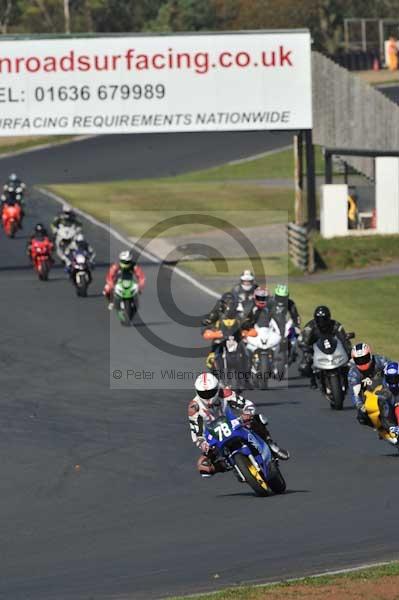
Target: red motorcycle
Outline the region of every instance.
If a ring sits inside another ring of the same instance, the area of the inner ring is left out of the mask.
[[[53,248],[53,244],[48,239],[42,240],[37,240],[33,239],[31,243],[30,256],[31,254],[32,263],[34,268],[37,273],[40,280],[44,281],[48,280],[49,274],[50,269],[53,263],[51,255]]]
[[[17,203],[13,204],[9,204],[5,203],[3,207],[2,212],[2,224],[5,232],[8,237],[14,238],[17,231],[20,227],[22,216],[22,211],[21,206]]]

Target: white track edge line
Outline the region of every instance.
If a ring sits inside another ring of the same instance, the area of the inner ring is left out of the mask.
[[[277,148],[260,153],[249,156],[244,158],[231,161],[227,163],[222,163],[225,165],[235,165],[244,163],[259,159],[268,156],[276,154],[293,148],[293,144],[288,145]],[[224,166],[220,165],[218,166]],[[217,168],[219,167],[214,167]]]
[[[79,209],[74,207],[74,210],[88,221],[98,227],[106,231],[121,242],[130,246],[134,245],[131,240],[125,237],[112,227],[98,220],[89,214]],[[174,273],[185,279],[202,291],[215,298],[219,298],[220,294],[201,283],[196,279],[178,267],[173,267],[165,265],[172,269]],[[65,199],[50,191],[43,188],[37,188],[40,193],[52,199],[60,204],[64,204],[68,203]],[[138,248],[139,251],[153,262],[157,264],[162,264],[162,259],[144,249]]]
[[[293,583],[300,583],[307,579],[316,579],[328,576],[341,575],[366,570],[371,568],[375,568],[392,565],[398,562],[397,560],[392,560],[373,563],[367,563],[359,566],[319,572],[314,574],[262,583],[244,583],[237,585],[231,584],[219,589],[207,592],[194,593],[182,596],[167,596],[159,597],[159,600],[167,600],[170,598],[181,598],[181,600],[192,598],[210,596],[216,595],[222,593],[227,590],[239,591],[249,587],[256,588],[269,587],[282,584]]]

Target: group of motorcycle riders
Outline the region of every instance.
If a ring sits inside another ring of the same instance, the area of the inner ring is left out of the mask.
[[[312,368],[313,358],[313,345],[321,338],[335,337],[339,339],[350,357],[347,379],[352,402],[357,411],[357,419],[360,424],[377,429],[378,437],[394,445],[398,444],[399,432],[399,364],[382,355],[374,354],[367,343],[361,342],[351,347],[347,333],[341,323],[333,319],[328,306],[319,306],[315,309],[313,319],[300,329],[301,320],[295,303],[289,296],[288,285],[277,285],[274,296],[270,296],[266,288],[258,285],[251,271],[243,271],[238,284],[229,292],[225,293],[202,323],[203,330],[217,326],[221,320],[240,315],[239,323],[243,336],[257,323],[268,326],[279,321],[281,316],[292,319],[303,355],[299,367],[300,374],[310,379],[310,388],[317,388],[317,380]],[[275,459],[287,460],[290,454],[273,441],[264,415],[256,413],[255,405],[239,393],[223,386],[214,373],[215,350],[208,355],[207,366],[209,371],[199,375],[195,382],[195,396],[189,404],[188,415],[192,440],[201,452],[197,465],[199,473],[205,478],[227,469],[226,461],[208,445],[205,435],[207,424],[225,413],[227,405],[239,413],[242,424],[252,430],[267,443]],[[379,414],[378,427],[370,418],[365,407],[365,394],[368,390],[377,394]],[[242,305],[247,303],[248,307],[242,315]]]
[[[81,254],[86,257],[90,268],[90,279],[92,269],[94,269],[96,253],[84,236],[82,223],[74,211],[68,205],[64,205],[60,214],[56,216],[51,225],[51,234],[49,234],[45,226],[41,223],[36,224],[27,244],[26,253],[32,262],[35,244],[39,244],[50,260],[51,264],[54,264],[53,253],[55,249],[67,272],[71,277],[73,261],[77,254]],[[119,254],[119,260],[111,265],[107,273],[103,294],[108,302],[108,307],[111,311],[113,304],[113,290],[117,280],[121,273],[131,273],[137,281],[140,293],[143,289],[145,284],[145,275],[140,266],[136,263],[133,251],[125,250]],[[1,199],[1,213],[5,206],[17,203],[20,205],[22,218],[18,228],[23,228],[23,218],[25,214],[25,208],[24,194],[27,187],[18,176],[14,173],[9,176],[8,181],[4,184]],[[59,234],[63,228],[68,228],[73,231],[72,237],[65,242]]]
[[[399,363],[378,354],[374,354],[367,343],[359,342],[351,348],[348,336],[342,324],[331,317],[331,312],[327,306],[319,306],[315,309],[313,317],[302,329],[299,313],[295,303],[289,295],[288,285],[277,284],[274,295],[270,295],[266,287],[259,285],[251,271],[245,270],[241,275],[238,283],[228,292],[224,293],[210,312],[202,321],[202,332],[217,328],[223,319],[235,319],[240,333],[243,337],[255,326],[274,328],[281,333],[281,324],[290,318],[302,353],[299,370],[302,375],[309,378],[311,388],[317,388],[317,380],[312,368],[313,360],[313,346],[321,337],[334,336],[340,340],[350,359],[347,377],[352,403],[357,410],[357,418],[360,424],[376,428],[366,411],[364,399],[366,391],[377,391],[380,424],[377,428],[378,437],[396,445],[399,438]],[[229,406],[238,413],[244,426],[253,431],[267,443],[275,459],[287,460],[290,454],[272,439],[265,416],[257,412],[254,403],[221,382],[215,371],[215,361],[219,346],[213,345],[207,359],[207,371],[198,376],[195,382],[195,396],[188,406],[188,417],[192,440],[201,452],[197,467],[202,476],[207,477],[226,470],[226,462],[210,448],[204,434],[207,424],[225,413]],[[95,252],[82,233],[82,224],[73,210],[66,204],[51,225],[51,237],[42,223],[37,223],[27,245],[27,254],[32,261],[32,248],[35,242],[40,242],[47,250],[51,261],[55,245],[58,255],[69,273],[75,253],[84,253],[93,269],[95,265]],[[121,273],[131,273],[137,282],[140,292],[145,288],[145,274],[135,260],[133,251],[127,250],[120,253],[118,262],[111,265],[107,273],[103,294],[107,300],[109,310],[113,308],[113,290]],[[24,217],[24,194],[27,186],[13,173],[3,187],[1,199],[1,212],[8,203],[19,203]],[[57,235],[61,227],[72,227],[76,233],[67,245],[60,244]]]

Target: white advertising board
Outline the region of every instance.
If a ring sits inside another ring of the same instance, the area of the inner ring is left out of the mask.
[[[310,33],[294,30],[285,32],[261,32],[185,35],[5,40],[0,42],[0,135],[55,134],[84,134],[283,129],[308,129],[312,127]]]

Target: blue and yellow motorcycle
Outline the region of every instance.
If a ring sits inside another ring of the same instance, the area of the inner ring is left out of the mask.
[[[258,496],[267,496],[272,493],[279,494],[284,493],[286,484],[278,465],[278,460],[272,456],[270,449],[266,442],[253,431],[244,426],[239,418],[228,408],[224,414],[207,425],[205,435],[211,450],[220,460],[224,460],[227,470],[233,470],[239,481],[247,483]]]

